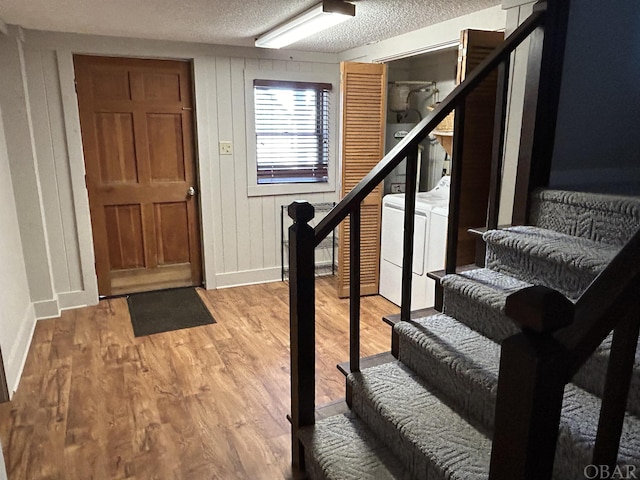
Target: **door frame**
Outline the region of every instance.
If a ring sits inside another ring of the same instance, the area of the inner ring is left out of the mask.
[[[198,102],[207,96],[204,86],[207,71],[198,64],[200,57],[184,55],[168,56],[159,52],[162,48],[152,48],[137,55],[132,55],[126,47],[115,48],[111,46],[103,48],[72,49],[60,48],[55,49],[62,104],[62,120],[67,147],[69,174],[73,199],[74,217],[78,247],[83,290],[70,293],[65,302],[60,302],[61,308],[97,304],[99,300],[97,277],[95,269],[95,256],[88,193],[85,181],[85,163],[80,126],[79,110],[75,88],[75,73],[73,61],[73,55],[114,56],[148,59],[169,59],[189,62],[191,66],[194,111],[193,124],[196,182],[199,191],[197,212],[201,250],[202,283],[205,289],[216,288],[215,276],[214,251],[218,246],[213,232],[215,228],[212,195],[214,175],[211,162],[203,162],[201,152],[212,152],[212,146],[218,144],[216,119],[209,116],[205,108],[198,108]],[[204,130],[216,132],[208,137],[199,135],[199,126],[203,126]],[[204,241],[213,237],[213,241]],[[215,95],[215,91],[207,94]]]

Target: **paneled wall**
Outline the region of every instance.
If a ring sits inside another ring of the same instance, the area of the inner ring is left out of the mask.
[[[247,141],[253,141],[246,136],[244,73],[245,68],[284,72],[293,71],[321,72],[327,68],[336,69],[332,101],[337,102],[339,75],[336,64],[248,58],[210,57],[196,59],[196,83],[200,77],[210,79],[216,83],[211,90],[216,92],[215,99],[208,95],[205,109],[217,110],[217,140],[233,142],[233,155],[221,155],[211,152],[212,184],[217,185],[210,200],[216,228],[213,237],[217,287],[271,280],[280,278],[281,258],[281,206],[302,198],[312,202],[336,201],[338,194],[334,192],[308,194],[250,197],[247,193]],[[331,130],[333,175],[337,169],[337,141],[338,117],[334,116]],[[210,147],[215,150],[218,142],[214,141]],[[207,133],[199,129],[199,137]],[[199,103],[198,90],[195,95]]]
[[[180,59],[193,61],[199,188],[205,280],[208,289],[280,279],[281,253],[280,206],[301,198],[314,202],[336,201],[337,192],[251,197],[247,196],[247,141],[251,141],[246,132],[244,70],[248,68],[275,71],[335,72],[333,101],[337,102],[339,71],[336,55],[265,51],[245,48],[218,47],[196,44],[26,31],[24,44],[24,67],[31,116],[33,120],[33,142],[43,209],[40,227],[44,225],[50,257],[50,268],[54,291],[51,299],[61,308],[68,308],[97,302],[92,239],[77,107],[74,88],[73,53],[83,54]],[[332,126],[332,175],[338,170],[338,119],[336,114]],[[218,141],[232,141],[233,155],[219,155]]]
[[[34,118],[29,108],[31,99],[26,84],[26,62],[21,30],[11,27],[9,35],[0,37],[0,104],[3,112],[5,137],[9,164],[11,168],[11,181],[18,212],[18,225],[23,249],[28,254],[24,257],[30,296],[37,314],[48,315],[57,311],[55,303],[52,299],[54,294],[49,265],[50,260],[44,223],[42,221],[44,206],[38,179],[37,161],[33,133],[33,124]]]
[[[35,314],[29,291],[25,262],[25,254],[22,245],[11,178],[11,174],[4,130],[2,112],[0,108],[0,226],[0,285],[0,346],[4,363],[6,382],[11,396],[17,387],[35,325]],[[0,478],[2,478],[3,466],[0,462]]]

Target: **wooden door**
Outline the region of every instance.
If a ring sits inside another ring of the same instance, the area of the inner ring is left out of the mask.
[[[342,145],[342,184],[341,193],[343,198],[384,156],[385,113],[387,84],[386,65],[343,62],[341,66]],[[382,183],[363,201],[361,209],[361,295],[377,294],[379,287],[379,270],[382,188]],[[340,224],[339,237],[338,294],[342,298],[349,296],[349,218]]]
[[[475,262],[475,251],[476,239],[468,233],[468,229],[486,226],[489,194],[497,82],[497,73],[493,72],[467,97],[465,104],[464,133],[461,159],[463,175],[461,180],[460,213],[458,229],[457,264],[464,265]],[[485,59],[504,39],[504,32],[473,30],[463,30],[461,34],[457,70],[457,84],[461,83],[471,71]]]
[[[195,169],[191,75],[191,67],[189,62],[101,57],[75,56],[74,62],[93,235],[99,295],[111,295],[182,286],[200,285],[201,281],[201,261]]]

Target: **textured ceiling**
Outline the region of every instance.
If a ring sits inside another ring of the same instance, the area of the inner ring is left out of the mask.
[[[318,0],[245,0],[241,1],[205,0],[0,0],[0,17],[5,23],[20,25],[25,28],[55,31],[196,42],[244,46],[252,46],[255,37],[291,17],[318,3]],[[289,47],[297,50],[335,53],[391,37],[499,4],[500,0],[355,0],[357,17]]]

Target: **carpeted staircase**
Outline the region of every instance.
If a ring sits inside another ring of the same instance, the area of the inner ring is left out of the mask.
[[[399,360],[349,374],[347,381],[352,393],[352,410],[347,414],[330,417],[300,431],[300,439],[305,448],[306,471],[312,479],[450,479],[471,480],[488,478],[501,341],[520,331],[504,313],[507,295],[533,284],[549,286],[575,302],[591,282],[640,227],[640,199],[548,190],[535,193],[532,200],[531,225],[486,232],[486,267],[443,277],[444,309],[442,314],[395,324],[394,331],[399,340]],[[591,461],[611,338],[609,336],[566,387],[554,467],[554,479],[585,479],[585,468]],[[627,471],[640,472],[640,352],[637,352],[617,463]]]

